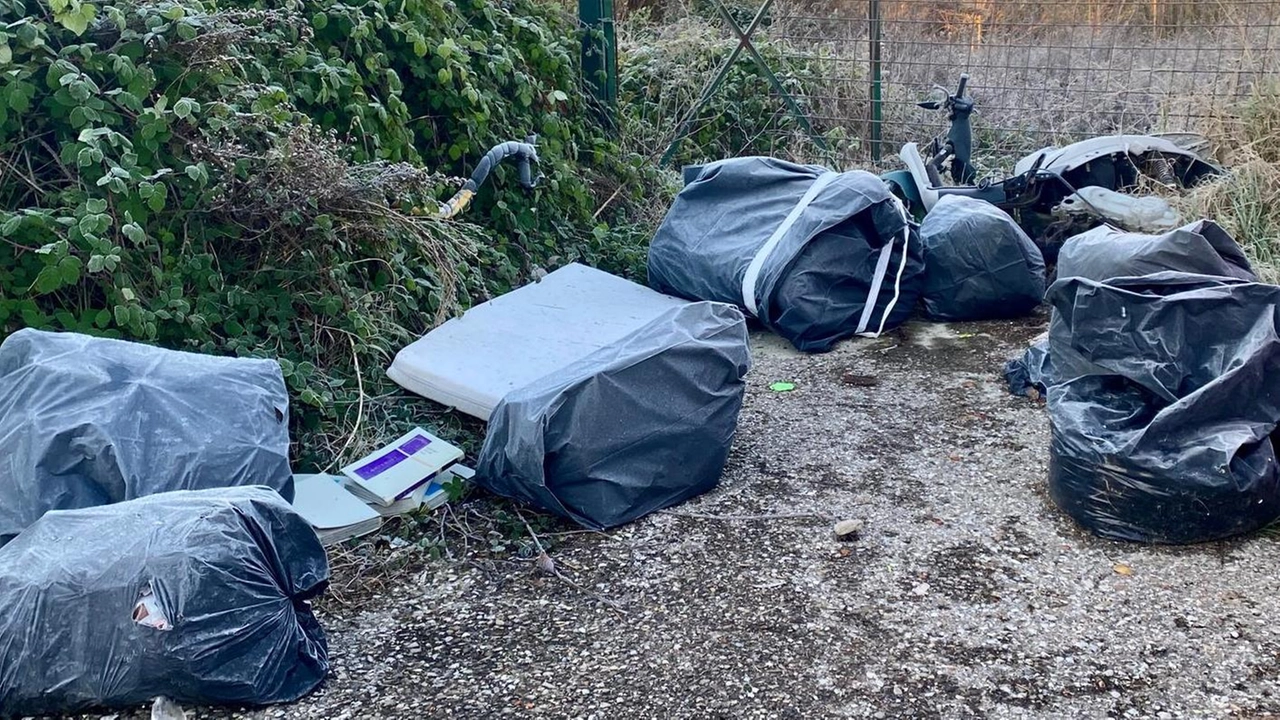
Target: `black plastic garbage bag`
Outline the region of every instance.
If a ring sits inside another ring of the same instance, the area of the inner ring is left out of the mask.
[[[1028,395],[1033,388],[1042,397],[1046,394],[1047,388],[1053,381],[1053,367],[1049,354],[1049,346],[1047,338],[1034,343],[1021,356],[1008,360],[1004,368],[1004,376],[1012,394],[1022,396]]]
[[[24,329],[9,336],[0,347],[0,546],[49,510],[99,506],[171,490],[250,485],[267,485],[292,501],[293,489],[289,460],[288,397],[281,370],[276,361],[217,357],[167,350],[130,342]]]
[[[1252,280],[1256,279],[1249,262],[1238,244],[1219,226],[1211,220],[1201,220],[1161,235],[1151,235],[1124,232],[1107,226],[1101,226],[1068,239],[1061,250],[1057,267],[1057,278],[1081,277],[1100,281],[1120,277],[1134,277],[1169,271]]]
[[[718,301],[737,305],[802,351],[823,352],[840,340],[858,334],[873,336],[902,324],[913,312],[923,278],[923,256],[918,237],[901,205],[878,177],[861,171],[839,173],[762,157],[750,157],[725,160],[685,170],[686,185],[678,195],[651,243],[648,259],[649,285],[662,292],[695,300]]]
[[[94,707],[130,707],[162,695],[184,703],[257,705],[295,700],[313,690],[329,672],[325,636],[306,602],[324,590],[330,574],[325,554],[312,528],[272,490],[260,486],[166,493],[108,506],[47,513],[0,552],[0,717],[72,712]]]
[[[1251,280],[1256,279],[1244,253],[1232,238],[1213,221],[1202,220],[1162,235],[1147,235],[1124,232],[1104,226],[1070,238],[1062,249],[1057,268],[1058,278],[1080,277],[1100,281],[1121,277],[1135,277],[1170,271]],[[1012,394],[1025,395],[1032,386],[1043,394],[1054,379],[1054,365],[1046,342],[1031,346],[1021,357],[1010,360],[1005,367],[1005,376]],[[1057,322],[1056,313],[1052,322]]]
[[[717,303],[693,303],[672,310],[609,348],[602,349],[563,371],[508,394],[492,413],[476,470],[476,481],[485,488],[571,519],[588,528],[601,529],[620,525],[710,490],[718,484],[736,428],[750,362],[745,319],[735,307]]]
[[[1045,289],[1045,263],[1039,249],[1008,214],[990,203],[972,198],[944,195],[923,219],[920,229],[925,261],[925,280],[922,298],[924,313],[931,319],[943,321],[985,320],[1023,316],[1032,312],[1043,300]]]
[[[1189,543],[1226,537],[1258,529],[1280,516],[1280,473],[1274,444],[1280,419],[1280,337],[1280,287],[1231,279],[1161,272],[1142,278],[1120,278],[1105,283],[1074,277],[1054,283],[1048,294],[1058,316],[1050,331],[1050,349],[1059,380],[1047,389],[1052,432],[1049,490],[1056,503],[1083,525],[1103,537],[1157,543]]]

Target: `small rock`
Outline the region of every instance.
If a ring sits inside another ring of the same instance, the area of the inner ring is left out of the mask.
[[[917,596],[922,596],[926,595],[930,591],[930,587],[928,583],[921,583],[913,588],[912,593]]]
[[[864,524],[862,520],[858,519],[846,519],[835,524],[834,533],[837,540],[844,541],[849,541],[856,540],[863,528]]]

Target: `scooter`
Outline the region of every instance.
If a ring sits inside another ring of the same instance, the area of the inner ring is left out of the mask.
[[[906,168],[882,174],[883,180],[919,221],[945,195],[960,195],[987,201],[1008,212],[1040,247],[1048,263],[1056,262],[1057,253],[1065,239],[1103,223],[1134,232],[1164,232],[1180,225],[1178,214],[1166,200],[1156,196],[1130,194],[1144,178],[1174,189],[1184,189],[1225,172],[1199,155],[1204,140],[1193,134],[1100,136],[1062,147],[1045,147],[1018,160],[1013,175],[999,181],[987,177],[975,183],[971,118],[976,102],[965,94],[970,76],[962,74],[955,94],[939,87],[942,97],[918,103],[922,109],[947,111],[947,135],[935,137],[927,148],[927,162],[916,142],[903,145],[899,156]],[[953,185],[944,185],[943,174],[949,174]]]

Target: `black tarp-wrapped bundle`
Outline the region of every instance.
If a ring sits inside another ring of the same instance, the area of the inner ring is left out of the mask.
[[[1073,237],[1062,248],[1056,274],[1061,279],[1076,277],[1102,281],[1123,277],[1136,277],[1163,272],[1179,272],[1252,281],[1256,278],[1246,257],[1238,245],[1220,226],[1209,220],[1201,220],[1162,235],[1130,233],[1102,226]],[[1043,394],[1055,378],[1054,364],[1047,340],[1031,345],[1021,357],[1012,359],[1005,365],[1004,374],[1012,394],[1025,395],[1031,387]]]
[[[8,336],[0,347],[0,546],[48,511],[105,505],[167,491],[250,485],[269,486],[291,501],[294,490],[289,462],[288,396],[281,370],[276,361],[208,356],[71,333],[52,333],[25,329]]]
[[[330,575],[325,553],[312,528],[271,489],[256,486],[166,493],[108,506],[49,512],[0,550],[0,711],[0,717],[76,712],[93,707],[130,707],[163,695],[182,703],[257,705],[295,700],[315,688],[328,673],[327,643],[306,601],[323,591]]]
[[[550,376],[508,394],[493,411],[476,469],[476,481],[491,491],[518,499],[596,529],[620,525],[710,490],[718,484],[736,428],[750,362],[745,319],[737,309],[726,304],[702,302],[676,307],[623,339]]]
[[[1280,473],[1274,444],[1280,417],[1280,347],[1280,287],[1228,278],[1176,273],[1159,273],[1137,278],[1118,278],[1103,282],[1076,277],[1057,281],[1047,294],[1056,314],[1050,330],[1050,348],[1057,377],[1047,390],[1052,433],[1049,488],[1055,502],[1084,526],[1103,537],[1155,543],[1189,543],[1226,537],[1255,530],[1280,517]]]
[[[652,241],[648,259],[649,285],[662,292],[686,298],[735,304],[805,352],[826,351],[839,340],[858,334],[873,336],[902,324],[912,313],[923,279],[923,257],[919,239],[902,206],[878,177],[862,171],[838,172],[761,157],[727,159],[685,170],[686,182]]]
[[[1043,300],[1045,289],[1045,264],[1040,250],[1008,214],[990,203],[962,196],[948,195],[941,198],[925,217],[920,228],[926,268],[922,302],[925,314],[931,319],[943,321],[987,320],[1022,316],[1031,313]]]

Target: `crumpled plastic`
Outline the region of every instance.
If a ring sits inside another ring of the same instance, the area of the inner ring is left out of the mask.
[[[275,491],[257,486],[165,493],[102,507],[49,512],[0,551],[0,717],[69,713],[94,707],[134,707],[161,695],[179,703],[258,705],[296,700],[317,687],[329,669],[325,636],[308,603],[326,588],[330,572],[324,551],[312,528]]]
[[[963,321],[1007,318],[1028,315],[1042,303],[1046,286],[1046,267],[1040,250],[1008,214],[988,202],[961,196],[948,195],[941,198],[925,217],[920,227],[921,240],[924,246],[925,281],[921,299],[926,317],[942,321]]]
[[[1260,528],[1280,517],[1280,475],[1274,442],[1280,418],[1280,335],[1280,287],[1230,278],[1159,272],[1150,276],[1099,281],[1076,277],[1056,281],[1047,294],[1056,312],[1048,340],[1058,380],[1047,389],[1051,428],[1049,488],[1053,501],[1085,527],[1102,537],[1153,543],[1191,543],[1233,536]]]
[[[219,357],[167,350],[142,344],[69,333],[55,333],[25,329],[8,336],[0,347],[0,546],[50,510],[94,507],[167,491],[246,485],[266,485],[292,501],[293,483],[289,462],[288,396],[280,366],[271,360]]]
[[[648,285],[661,292],[693,300],[729,303],[738,306],[803,352],[822,352],[854,334],[875,335],[902,325],[912,314],[923,280],[923,254],[918,235],[904,209],[879,177],[863,171],[833,172],[819,166],[799,165],[772,158],[743,156],[685,169],[685,183],[649,245]],[[755,307],[751,308],[746,295],[754,297]]]
[[[674,308],[638,331],[559,372],[506,395],[492,413],[476,468],[476,482],[490,491],[531,504],[593,529],[612,528],[708,491],[718,484],[734,437],[751,361],[745,319],[737,309],[726,304],[701,302]]]

